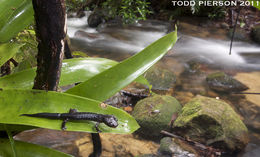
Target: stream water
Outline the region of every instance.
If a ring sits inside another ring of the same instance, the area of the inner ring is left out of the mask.
[[[121,60],[135,53],[140,51],[154,41],[165,35],[168,32],[172,30],[173,26],[166,22],[154,21],[147,21],[128,26],[121,26],[116,23],[112,23],[108,25],[101,25],[96,30],[87,26],[87,16],[86,16],[81,18],[68,18],[68,34],[72,41],[73,48],[90,53],[108,57],[112,59]],[[184,33],[180,30],[178,35],[179,39],[173,49],[168,53],[167,57],[173,57],[182,62],[186,62],[191,60],[195,60],[206,63],[215,67],[224,68],[242,68],[245,70],[259,70],[260,68],[260,47],[254,44],[245,42],[233,42],[232,55],[229,55],[230,39],[223,40],[211,38],[201,38],[200,36],[203,36],[203,33],[199,36],[193,36]],[[226,35],[219,32],[221,37]],[[88,16],[89,12],[86,12]],[[115,58],[112,56],[118,56]]]

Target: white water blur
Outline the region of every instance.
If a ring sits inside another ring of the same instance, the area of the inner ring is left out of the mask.
[[[92,33],[96,33],[97,32],[96,29],[88,27],[87,28],[88,24],[87,25],[88,16],[89,16],[91,12],[89,11],[85,11],[85,15],[87,15],[82,17],[82,18],[73,17],[75,18],[68,18],[67,21],[67,33],[69,37],[73,37],[76,31],[80,30]],[[75,17],[75,14],[74,15]]]
[[[233,42],[232,52],[230,56],[229,54],[230,46],[230,41],[226,41],[213,39],[205,39],[184,35],[180,35],[180,37],[176,45],[174,46],[173,51],[173,55],[177,57],[180,57],[185,60],[188,61],[193,59],[202,61],[206,62],[210,64],[214,64],[222,66],[233,66],[238,65],[243,66],[247,66],[251,67],[254,66],[253,64],[247,63],[243,56],[240,55],[241,53],[246,54],[250,54],[254,53],[259,55],[260,57],[260,46],[254,44],[250,44],[245,42]],[[255,65],[256,66],[260,67],[260,65]]]
[[[79,18],[68,18],[68,34],[71,38],[75,38],[83,42],[90,47],[101,49],[112,53],[115,51],[122,53],[135,53],[140,51],[147,46],[158,39],[165,35],[167,31],[167,27],[162,24],[154,24],[148,23],[138,24],[134,27],[139,27],[139,29],[132,29],[116,27],[114,28],[110,28],[104,31],[99,32],[95,29],[88,27],[87,23],[87,19],[90,12],[86,12],[86,16]],[[235,66],[237,65],[247,67],[255,67],[260,69],[260,64],[253,64],[249,62],[240,54],[255,54],[260,56],[260,46],[244,42],[233,42],[232,55],[229,55],[230,41],[226,41],[213,39],[206,39],[179,34],[179,39],[173,49],[173,53],[169,52],[168,56],[178,57],[178,59],[185,61],[193,60],[193,59],[202,61],[210,64],[214,64],[222,66]],[[81,36],[74,36],[75,32],[79,30],[84,31],[84,32],[97,35],[97,37],[92,39],[87,37]],[[148,28],[155,28],[153,30]]]
[[[114,29],[108,29],[109,33],[105,32],[99,32],[94,28],[92,28],[88,27],[87,23],[88,17],[89,16],[91,12],[86,11],[85,14],[87,15],[81,18],[68,18],[67,26],[68,28],[67,33],[70,38],[75,38],[81,40],[81,42],[86,42],[86,45],[90,45],[91,46],[101,48],[103,46],[104,50],[108,50],[113,49],[113,50],[118,49],[118,51],[123,52],[131,53],[135,53],[140,51],[153,42],[162,37],[165,35],[167,30],[165,29],[162,31],[152,31],[154,32],[147,31],[143,31],[131,29],[123,29],[119,27]],[[75,36],[76,31],[82,31],[91,34],[99,34],[94,38],[90,38],[83,35],[84,36]],[[132,40],[122,40],[118,38],[113,37],[112,33],[116,33],[121,36]],[[137,24],[137,28],[139,26],[143,26],[143,24]],[[162,26],[157,26],[158,28],[162,28]]]

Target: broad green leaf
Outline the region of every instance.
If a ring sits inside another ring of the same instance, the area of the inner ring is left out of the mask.
[[[17,157],[15,146],[13,136],[10,130],[8,129],[8,125],[6,124],[4,124],[4,127],[8,136],[11,148],[13,156],[16,157]]]
[[[25,1],[23,0],[0,0],[0,11],[1,9],[0,16],[0,28],[2,27],[11,16],[12,14],[17,8],[18,7]]]
[[[52,91],[32,90],[10,89],[5,89],[0,91],[0,124],[13,124],[33,126],[38,127],[59,130],[61,130],[61,126],[62,120],[52,120],[44,118],[38,118],[23,116],[19,116],[22,114],[30,114],[43,112],[58,113],[67,113],[71,108],[76,109],[80,112],[91,112],[103,114],[111,114],[115,116],[118,120],[119,124],[117,128],[111,128],[101,123],[99,127],[102,132],[117,133],[132,133],[140,127],[137,123],[134,118],[124,111],[114,107],[108,105],[104,105],[97,101],[86,98],[63,93],[54,92]],[[96,122],[88,121],[69,121],[66,125],[68,131],[97,132],[94,126]]]
[[[3,43],[5,44],[0,44],[0,66],[1,66],[16,54],[21,46],[21,45],[13,43]]]
[[[45,147],[29,143],[20,141],[15,141],[15,148],[17,153],[17,157],[74,157],[71,155],[69,155],[52,149]],[[9,140],[1,138],[0,141],[0,156],[3,157],[12,157],[13,155],[10,144]]]
[[[60,84],[58,85],[62,86],[78,82],[82,82],[95,75],[117,64],[117,62],[108,59],[100,58],[77,58],[73,59],[68,59],[63,61],[61,75]],[[0,88],[22,88],[31,89],[33,85],[34,79],[36,75],[36,68],[32,68],[19,72],[0,78]]]
[[[6,16],[6,13],[2,13],[2,11],[1,9],[0,17],[4,19],[5,18],[7,18],[7,20],[3,20],[4,22],[4,24],[1,20],[0,27],[0,42],[6,42],[8,41],[12,38],[20,31],[26,27],[33,22],[33,13],[34,13],[32,5],[32,0],[24,0],[20,5],[16,7],[11,7],[13,2],[13,4],[17,5],[17,1],[16,3],[15,0],[8,0],[11,4],[9,4],[9,5],[5,2],[6,0],[5,0],[2,2],[6,4],[5,5],[9,6],[7,9],[8,14]],[[15,11],[10,11],[10,9]]]
[[[109,68],[117,64],[117,62],[115,61],[103,58],[73,58],[75,59],[70,59],[64,60],[62,66],[61,77],[59,85],[61,86],[68,85],[73,83],[86,81],[88,79]],[[0,88],[16,88],[31,89],[33,85],[34,79],[36,75],[36,68],[32,68],[19,72],[0,78]],[[137,80],[138,82],[143,84],[148,85],[147,80],[143,77],[139,77]]]
[[[133,81],[142,74],[166,54],[172,47],[175,43],[177,39],[177,29],[176,31],[168,34],[150,45],[140,52],[124,61],[101,73],[78,85],[68,90],[67,93],[68,93],[85,97],[100,101],[104,101],[108,98],[112,96],[121,89],[126,86]]]
[[[256,7],[259,11],[260,9],[260,1],[258,0],[249,0],[252,6]],[[242,2],[241,2],[241,3],[245,4]]]

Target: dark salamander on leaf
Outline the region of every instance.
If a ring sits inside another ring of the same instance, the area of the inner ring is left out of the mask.
[[[95,126],[97,132],[101,132],[98,127],[98,126],[101,122],[110,127],[115,128],[118,126],[118,121],[116,117],[112,115],[99,114],[90,112],[79,112],[75,109],[70,109],[69,113],[45,113],[27,114],[23,114],[19,116],[39,117],[42,118],[55,119],[59,119],[63,120],[61,128],[62,130],[66,130],[66,126],[65,128],[66,122],[68,122],[70,120],[86,120],[93,121],[97,122]]]

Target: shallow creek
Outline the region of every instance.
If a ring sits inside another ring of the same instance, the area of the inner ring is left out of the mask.
[[[260,150],[260,95],[219,95],[209,91],[205,84],[205,77],[210,73],[218,71],[223,71],[233,76],[237,79],[245,84],[250,88],[247,92],[260,92],[260,46],[247,42],[234,42],[231,56],[229,53],[229,48],[230,40],[227,38],[226,31],[222,29],[211,29],[180,22],[178,34],[179,39],[173,49],[168,52],[166,56],[157,63],[157,66],[164,68],[176,74],[180,84],[178,89],[168,91],[167,94],[174,95],[183,105],[197,94],[202,94],[213,97],[219,97],[229,102],[232,106],[243,118],[242,118],[248,127],[250,132],[250,142],[245,151],[238,156],[243,157],[255,157],[259,156]],[[105,25],[103,24],[96,29],[87,27],[87,16],[80,18],[68,18],[68,34],[71,39],[72,49],[85,52],[89,56],[110,58],[114,60],[121,61],[140,51],[151,43],[173,30],[173,26],[169,23],[157,21],[147,21],[128,26],[120,26],[116,24]],[[65,133],[60,137],[56,137],[51,144],[47,139],[53,137],[57,132],[44,131],[50,137],[46,138],[45,143],[36,138],[24,138],[30,133],[24,133],[18,138],[58,149],[62,151],[72,149],[68,152],[78,156],[85,156],[90,152],[92,147],[86,146],[90,141],[89,136],[82,133],[74,134]],[[135,139],[132,135],[124,136],[118,135],[117,139],[120,141],[114,141],[118,146],[106,143],[104,147],[105,153],[112,155],[109,150],[130,152],[128,154],[136,155],[144,153],[156,153],[159,144],[148,141]],[[200,74],[196,73],[185,73],[185,70],[194,68],[192,65],[195,65],[195,70],[200,71]],[[37,136],[44,135],[43,130],[34,131]],[[238,103],[240,99],[244,102],[251,102],[247,107],[247,103]],[[62,138],[68,141],[65,145],[60,138]],[[255,108],[252,116],[250,108]],[[112,137],[104,136],[105,141]],[[127,146],[136,144],[133,148]],[[121,155],[125,156],[123,152]]]

